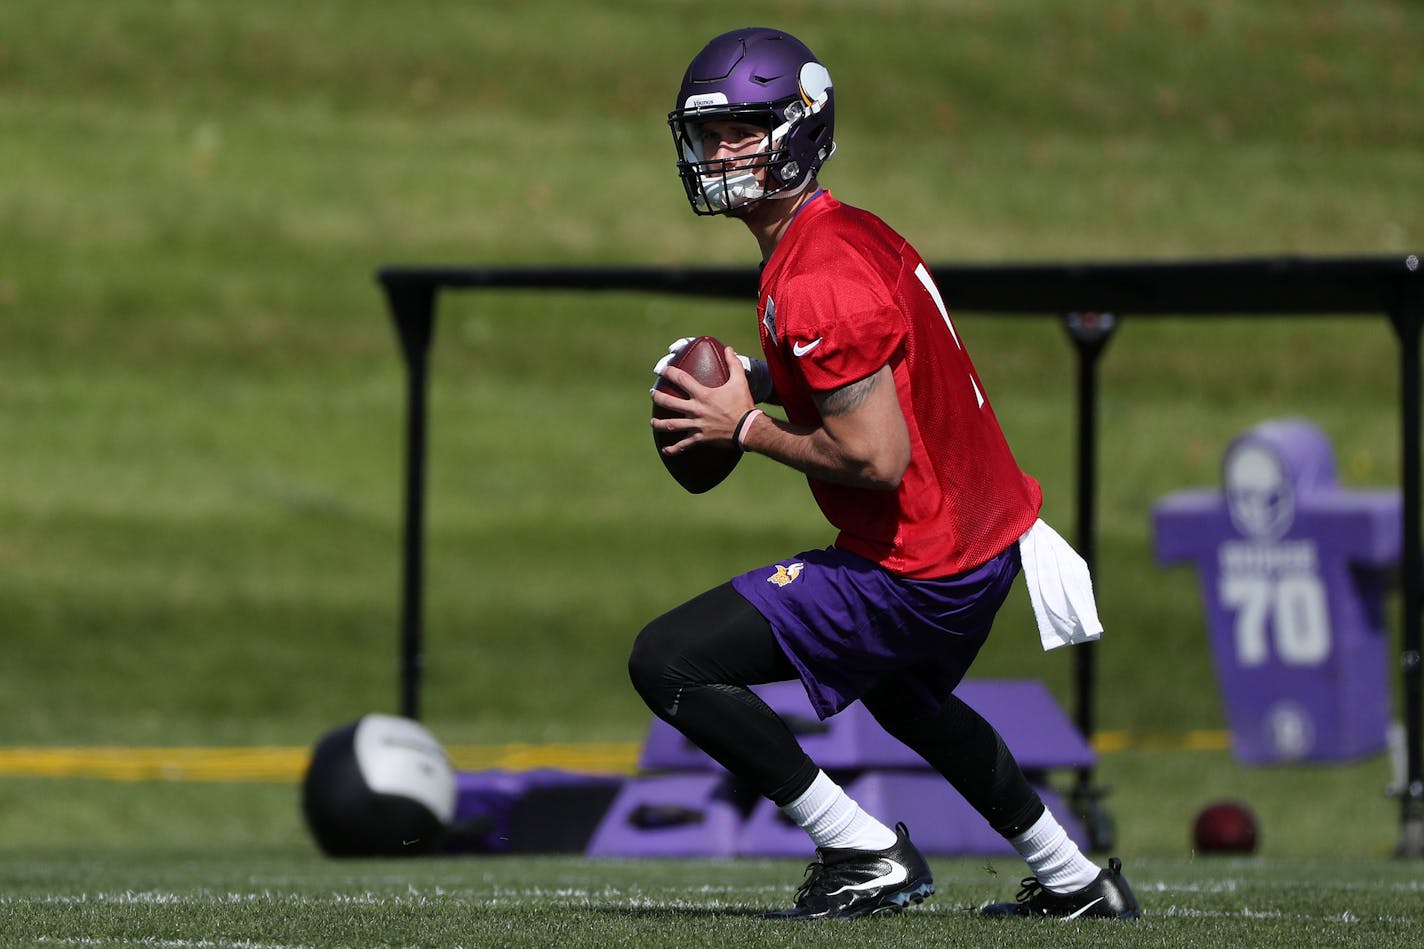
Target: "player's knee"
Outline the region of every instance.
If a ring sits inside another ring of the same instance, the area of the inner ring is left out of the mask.
[[[669,647],[670,639],[664,617],[659,617],[648,624],[637,636],[631,649],[628,661],[628,668],[630,679],[635,689],[650,706],[656,707],[661,704],[657,700],[661,692],[667,690],[673,654]]]

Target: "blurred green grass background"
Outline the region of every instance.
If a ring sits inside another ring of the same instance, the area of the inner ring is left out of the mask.
[[[754,245],[736,223],[693,219],[675,177],[664,119],[684,65],[710,35],[750,22],[781,26],[805,38],[837,78],[839,152],[823,176],[841,199],[879,212],[934,262],[1404,253],[1423,244],[1424,9],[1408,2],[978,2],[600,3],[156,2],[64,3],[18,0],[0,7],[0,388],[0,744],[302,744],[364,711],[395,711],[404,377],[373,270],[388,263],[754,263]],[[646,427],[648,368],[671,338],[705,331],[752,349],[755,329],[744,306],[631,295],[492,293],[444,297],[435,345],[429,496],[426,722],[446,742],[638,740],[648,715],[625,682],[625,648],[646,619],[731,573],[831,539],[796,476],[753,462],[710,496],[686,497],[656,464]],[[1331,435],[1347,486],[1398,484],[1397,347],[1385,319],[1133,321],[1128,313],[1102,364],[1099,590],[1106,624],[1098,712],[1103,729],[1165,732],[1222,727],[1192,571],[1153,564],[1149,506],[1170,490],[1212,484],[1229,437],[1265,417],[1307,414]],[[958,314],[957,319],[1022,464],[1045,484],[1047,518],[1072,536],[1072,358],[1054,320]],[[1277,799],[1317,852],[1339,845],[1293,798],[1302,770],[1240,770],[1227,757],[1123,753],[1103,762],[1117,809],[1141,840],[1179,841],[1191,806],[1226,790]],[[43,835],[55,802],[86,803],[114,838],[151,832],[197,791],[154,788],[155,821],[117,830],[120,791],[85,782],[0,781],[0,828]],[[1006,610],[976,674],[1043,677],[1067,704],[1072,658],[1039,652],[1024,595]],[[1384,763],[1375,759],[1311,778],[1367,829],[1351,845],[1376,853],[1393,838]],[[291,789],[227,790],[272,803],[286,832]]]

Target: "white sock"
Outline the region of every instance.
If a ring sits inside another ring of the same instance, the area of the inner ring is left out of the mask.
[[[792,821],[805,830],[818,848],[850,848],[868,850],[884,850],[895,844],[896,833],[868,814],[821,770],[805,793],[781,809]]]
[[[1101,872],[1101,868],[1084,856],[1079,848],[1049,811],[1045,809],[1043,815],[1025,832],[1010,841],[1044,887],[1059,894],[1073,892],[1091,884]]]

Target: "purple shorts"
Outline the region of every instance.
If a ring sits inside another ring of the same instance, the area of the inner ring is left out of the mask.
[[[825,719],[861,697],[887,675],[903,683],[904,699],[929,711],[937,710],[964,676],[988,636],[993,620],[1021,567],[1016,543],[983,565],[954,576],[932,580],[912,580],[893,575],[871,561],[835,547],[812,551],[732,578],[732,587],[767,618],[782,649],[798,672],[811,703],[819,716]]]

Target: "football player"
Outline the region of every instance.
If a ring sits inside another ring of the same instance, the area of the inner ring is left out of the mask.
[[[818,184],[818,172],[834,151],[835,98],[829,72],[803,43],[782,31],[750,27],[716,37],[690,62],[669,118],[681,180],[694,213],[738,218],[758,241],[763,259],[757,312],[764,360],[725,353],[748,370],[711,389],[667,363],[687,340],[678,340],[655,369],[688,394],[687,400],[659,390],[652,399],[679,417],[653,420],[654,429],[683,436],[667,453],[704,443],[733,444],[801,472],[836,535],[834,543],[737,576],[648,623],[634,644],[629,662],[631,680],[650,708],[731,772],[765,795],[810,836],[817,852],[791,908],[769,915],[782,918],[845,918],[901,909],[934,893],[931,870],[902,823],[890,828],[866,812],[808,757],[784,722],[748,686],[798,678],[822,719],[859,699],[886,731],[921,755],[1021,854],[1031,870],[1017,901],[981,907],[986,915],[1137,918],[1140,908],[1115,859],[1104,869],[1087,858],[1045,806],[992,725],[953,694],[981,647],[1015,577],[1023,570],[1045,646],[1096,639],[1101,632],[1085,563],[1039,517],[1041,487],[1015,463],[979,377],[925,263],[907,241],[873,215],[840,202]],[[756,407],[768,402],[782,406],[784,421]]]

